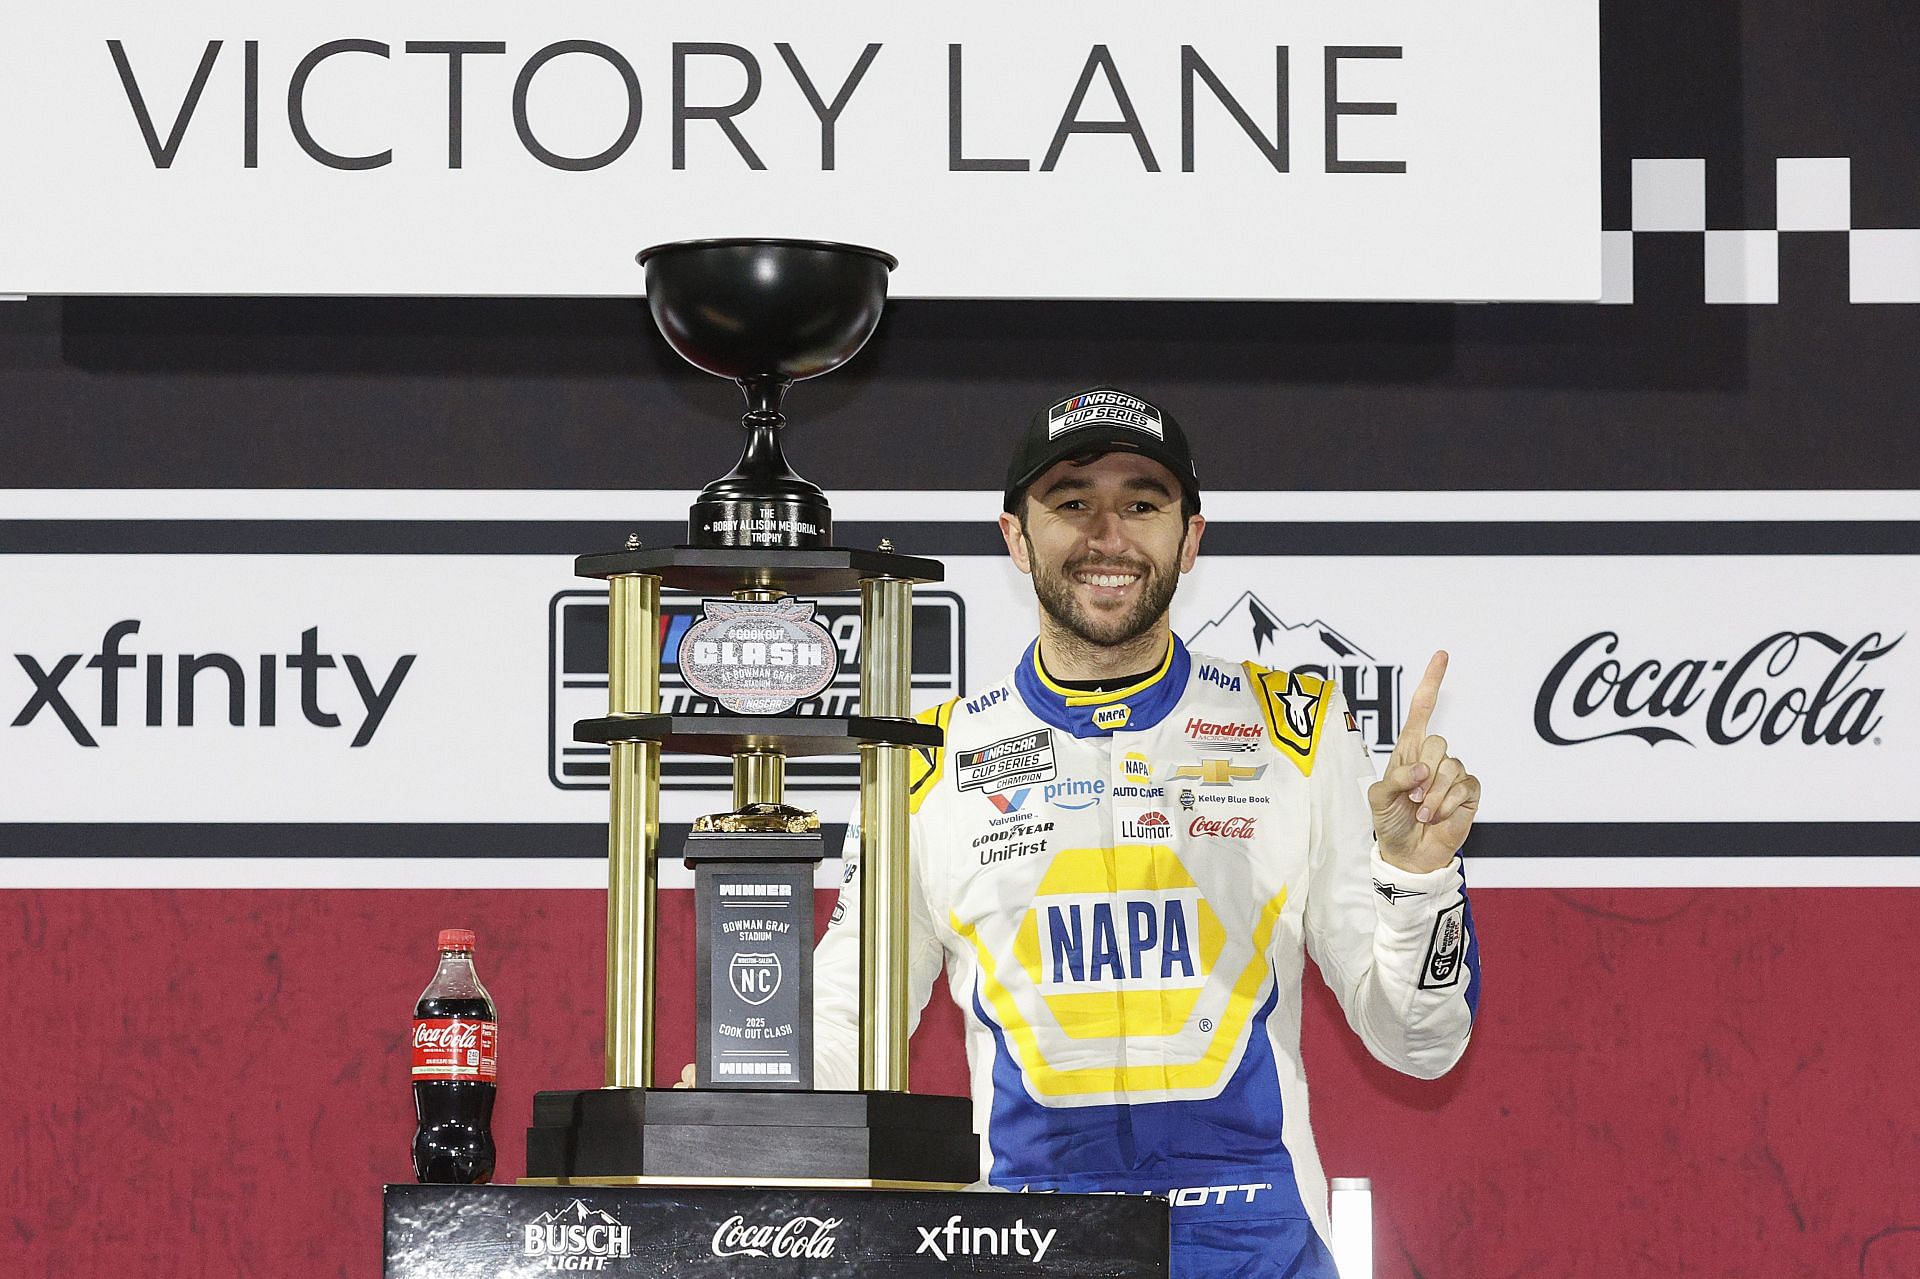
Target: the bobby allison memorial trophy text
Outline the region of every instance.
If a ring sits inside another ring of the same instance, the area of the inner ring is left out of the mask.
[[[609,582],[609,715],[576,724],[576,739],[609,746],[611,799],[605,1075],[602,1088],[537,1093],[527,1137],[527,1178],[518,1186],[391,1186],[386,1191],[385,1272],[389,1279],[474,1279],[581,1271],[632,1276],[1165,1275],[1168,1225],[1165,1201],[1146,1197],[963,1193],[982,1171],[969,1100],[908,1093],[908,766],[912,750],[940,746],[941,731],[910,716],[911,587],[943,577],[940,564],[892,550],[835,547],[828,498],[789,469],[782,452],[783,398],[793,382],[829,372],[859,352],[879,321],[893,258],[873,249],[821,242],[735,239],[664,244],[641,252],[649,309],[670,345],[697,368],[737,381],[747,397],[745,449],[734,471],[708,485],[690,510],[688,544],[581,556],[576,571]],[[813,871],[826,854],[817,817],[783,802],[786,758],[857,753],[860,759],[861,989],[858,1090],[812,1089]],[[700,819],[680,853],[696,872],[698,1030],[695,1089],[652,1089],[655,911],[661,752],[731,756],[734,810]],[[808,597],[859,591],[862,645],[859,715],[832,717],[789,713],[833,679],[838,651]],[[659,713],[661,588],[702,595],[704,616],[683,636],[678,663],[689,684],[722,709],[698,716]]]

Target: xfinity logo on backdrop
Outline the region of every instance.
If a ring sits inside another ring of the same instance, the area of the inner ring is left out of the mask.
[[[1023,1218],[1018,1218],[1011,1227],[966,1227],[960,1215],[954,1215],[941,1227],[916,1226],[921,1239],[914,1255],[930,1254],[943,1263],[955,1256],[1013,1256],[1030,1257],[1036,1262],[1042,1261],[1058,1232],[1056,1228],[1043,1231],[1025,1227]]]
[[[1769,634],[1734,657],[1653,658],[1634,653],[1619,657],[1622,640],[1616,631],[1597,632],[1576,642],[1546,675],[1535,702],[1534,723],[1540,738],[1553,745],[1575,745],[1616,737],[1636,737],[1652,745],[1667,743],[1728,745],[1752,738],[1768,746],[1791,740],[1806,745],[1856,745],[1871,739],[1883,720],[1877,709],[1886,689],[1864,682],[1870,665],[1897,647],[1905,635],[1887,641],[1877,630],[1848,641],[1812,630]]]
[[[1247,658],[1275,670],[1291,670],[1336,681],[1372,752],[1391,753],[1401,726],[1402,667],[1381,662],[1322,620],[1290,624],[1249,590],[1185,639],[1190,648],[1224,658]],[[1225,688],[1237,682],[1238,671],[1222,671],[1210,665],[1201,667],[1201,676]]]
[[[23,652],[13,656],[32,685],[10,725],[24,727],[44,716],[58,721],[76,744],[97,748],[101,730],[133,725],[189,727],[211,724],[275,727],[297,699],[299,715],[311,726],[332,730],[352,723],[351,748],[366,746],[378,731],[417,655],[404,653],[387,664],[352,654],[335,655],[321,650],[318,625],[302,631],[296,652],[233,655],[222,652],[185,653],[129,651],[144,623],[126,618],[107,627],[96,652],[45,657]],[[352,695],[343,690],[339,669],[351,679]]]

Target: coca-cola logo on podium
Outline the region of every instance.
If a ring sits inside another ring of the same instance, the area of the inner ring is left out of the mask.
[[[1889,640],[1875,630],[1848,641],[1820,631],[1776,631],[1732,657],[1689,656],[1665,659],[1625,650],[1618,632],[1600,631],[1576,642],[1548,673],[1537,695],[1533,722],[1541,739],[1562,747],[1629,735],[1655,745],[1666,743],[1730,745],[1751,739],[1763,744],[1854,745],[1870,740],[1883,721],[1879,706],[1886,690],[1871,679],[1872,665],[1897,647],[1905,635]]]
[[[717,1227],[712,1238],[711,1251],[715,1257],[743,1256],[822,1259],[834,1256],[835,1239],[834,1232],[842,1223],[841,1218],[823,1218],[807,1215],[793,1217],[780,1224],[748,1223],[742,1215],[736,1214],[728,1218]]]

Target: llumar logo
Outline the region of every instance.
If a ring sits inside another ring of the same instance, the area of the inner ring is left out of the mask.
[[[604,1271],[611,1260],[631,1257],[631,1228],[605,1212],[591,1207],[579,1198],[569,1204],[540,1215],[524,1227],[523,1248],[525,1257],[538,1261],[537,1269],[573,1272]]]
[[[1769,747],[1792,739],[1803,745],[1857,745],[1870,739],[1883,721],[1877,710],[1886,689],[1862,683],[1869,666],[1896,648],[1905,635],[1888,640],[1877,630],[1848,641],[1820,631],[1776,631],[1734,658],[1689,657],[1671,661],[1614,656],[1622,647],[1621,635],[1611,631],[1596,632],[1575,643],[1547,674],[1536,697],[1534,724],[1541,738],[1552,745],[1576,745],[1616,737],[1635,737],[1655,746],[1669,741],[1698,746],[1697,735],[1718,746],[1753,739]]]

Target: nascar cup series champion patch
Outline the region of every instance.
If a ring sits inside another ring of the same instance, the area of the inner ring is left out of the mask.
[[[784,712],[801,700],[818,695],[830,684],[838,667],[838,649],[829,631],[813,617],[814,604],[789,597],[771,602],[706,599],[702,616],[682,637],[678,667],[688,686],[737,714],[768,715]]]

